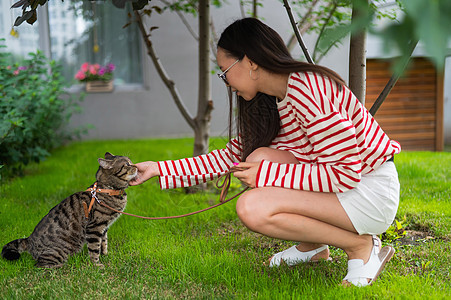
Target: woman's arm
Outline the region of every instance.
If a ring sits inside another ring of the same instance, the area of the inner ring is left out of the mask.
[[[140,184],[155,176],[159,176],[160,187],[164,189],[193,186],[218,178],[228,172],[234,162],[240,161],[241,153],[241,146],[237,139],[232,139],[227,145],[225,149],[214,150],[209,153],[195,157],[155,162],[143,162],[135,165],[138,167],[138,177],[130,183],[134,185]]]

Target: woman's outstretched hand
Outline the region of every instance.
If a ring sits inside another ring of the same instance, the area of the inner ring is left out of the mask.
[[[241,163],[234,165],[230,170],[236,178],[237,178],[247,186],[253,188],[255,188],[256,184],[256,179],[260,164],[261,163],[255,162],[241,162]]]
[[[157,162],[149,161],[145,162],[138,163],[133,165],[136,166],[138,170],[137,176],[129,183],[132,186],[141,184],[146,181],[155,176],[159,176],[160,174],[158,164]]]

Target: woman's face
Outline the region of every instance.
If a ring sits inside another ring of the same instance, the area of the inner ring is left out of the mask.
[[[241,60],[236,63],[237,59],[233,57],[227,55],[223,49],[218,47],[217,54],[217,61],[218,65],[222,72],[228,70],[225,74],[226,80],[231,87],[233,91],[246,100],[251,100],[255,97],[257,93],[256,82],[250,78],[250,71],[252,67],[249,60],[246,56]],[[229,69],[227,68],[232,67]]]

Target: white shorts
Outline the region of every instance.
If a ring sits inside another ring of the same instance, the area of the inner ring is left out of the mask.
[[[396,168],[394,162],[385,162],[376,170],[370,173],[363,175],[359,184],[353,189],[343,193],[336,194],[341,204],[351,221],[354,227],[359,234],[382,234],[391,225],[395,218],[399,203],[400,187]]]

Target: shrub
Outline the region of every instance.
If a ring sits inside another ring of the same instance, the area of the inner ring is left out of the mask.
[[[0,175],[11,174],[20,174],[24,165],[32,161],[38,162],[50,155],[49,151],[75,136],[80,134],[80,130],[69,131],[65,126],[73,113],[81,110],[77,102],[82,100],[82,95],[78,99],[64,91],[66,84],[61,74],[61,68],[54,61],[50,61],[40,52],[30,53],[28,58],[19,63],[12,63],[11,54],[4,51],[0,51]],[[0,45],[0,50],[5,50],[6,46]]]

